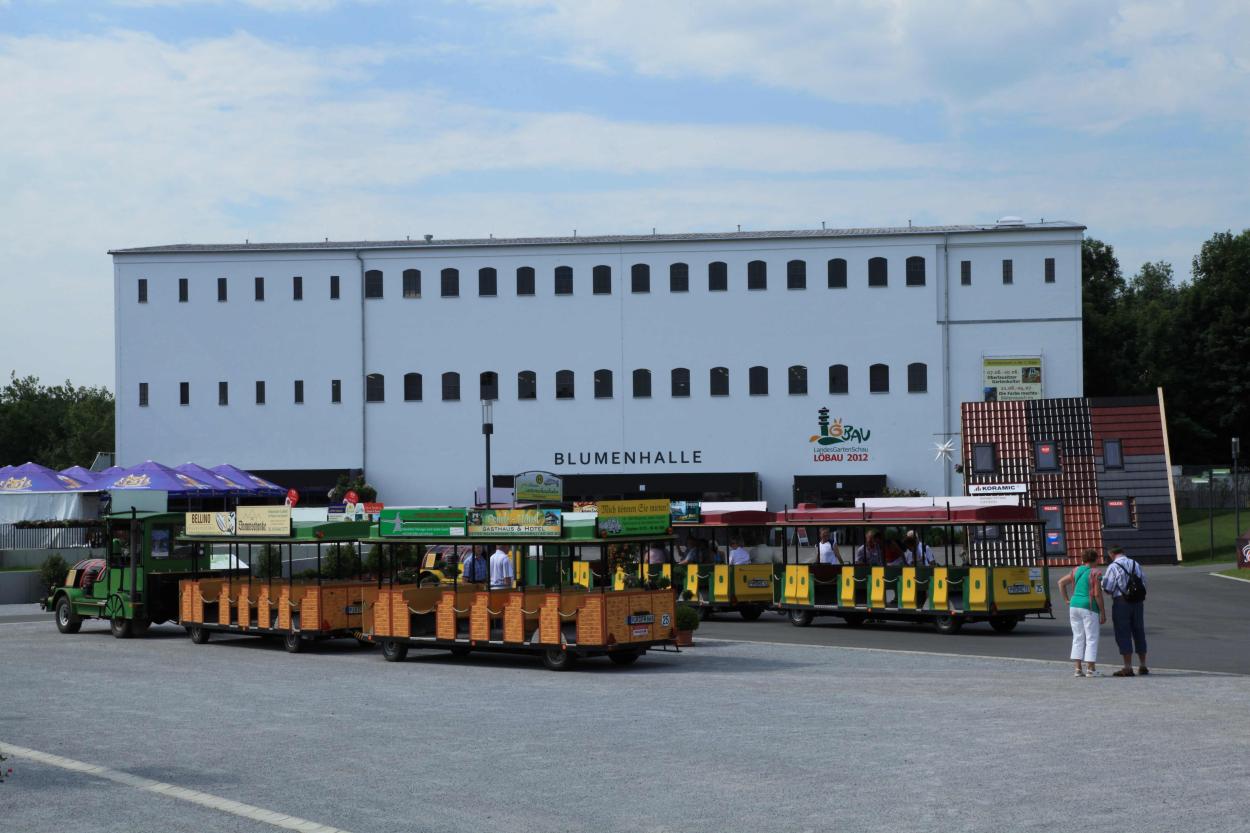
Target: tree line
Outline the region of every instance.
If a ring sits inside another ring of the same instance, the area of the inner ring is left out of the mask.
[[[0,465],[18,465],[31,460],[58,470],[74,465],[91,466],[97,452],[114,450],[114,396],[104,387],[77,387],[68,381],[60,385],[42,385],[36,376],[19,377],[12,372],[9,381],[0,391]]]

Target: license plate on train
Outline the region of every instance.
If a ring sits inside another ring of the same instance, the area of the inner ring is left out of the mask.
[[[627,624],[632,625],[649,625],[655,622],[654,614],[646,613],[644,614],[634,614],[627,617]]]
[[[362,607],[359,605],[349,605],[345,607],[345,614],[350,615],[359,615],[362,611]]]
[[[1007,586],[1007,593],[1013,595],[1028,594],[1032,591],[1032,587],[1028,584],[1017,583]]]
[[[747,586],[751,588],[763,588],[768,587],[770,583],[768,579],[758,578],[753,579],[748,579]]]

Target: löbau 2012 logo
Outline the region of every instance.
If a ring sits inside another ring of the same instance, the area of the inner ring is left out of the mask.
[[[870,457],[870,451],[866,444],[869,440],[871,433],[869,429],[845,423],[841,417],[830,421],[829,408],[823,407],[818,410],[819,433],[810,437],[814,462],[867,462]]]

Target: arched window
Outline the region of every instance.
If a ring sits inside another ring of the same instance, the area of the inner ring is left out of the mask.
[[[492,297],[497,295],[497,272],[495,268],[491,267],[484,267],[479,269],[478,273],[479,293],[479,297]]]
[[[420,270],[414,269],[408,269],[403,271],[402,284],[402,293],[404,298],[421,298],[421,274]]]
[[[651,398],[651,372],[646,369],[635,369],[632,374],[633,390],[633,398]]]
[[[403,378],[404,390],[404,401],[421,401],[423,397],[423,386],[422,374],[415,372],[410,372],[405,374]]]
[[[889,368],[887,364],[878,363],[870,366],[869,370],[870,392],[875,393],[889,393]]]
[[[888,266],[886,258],[882,257],[874,257],[869,259],[868,264],[868,285],[871,287],[886,287],[888,284]]]
[[[519,296],[531,296],[535,295],[535,270],[531,267],[523,266],[516,269],[516,294]]]
[[[847,288],[847,263],[845,259],[841,258],[829,259],[827,266],[828,276],[828,288]]]
[[[457,269],[453,268],[444,268],[441,272],[441,297],[458,297],[459,293],[459,273]]]
[[[727,264],[724,262],[716,261],[708,264],[708,287],[709,291],[727,291]]]
[[[768,395],[768,369],[763,366],[754,366],[749,369],[749,395]]]
[[[385,398],[385,382],[384,375],[379,373],[372,373],[367,375],[366,380],[366,401],[371,403],[384,402]]]
[[[806,261],[802,260],[792,260],[787,263],[787,289],[806,289]]]
[[[611,267],[606,265],[599,265],[592,268],[592,293],[596,295],[606,295],[611,294],[612,290],[611,285]]]
[[[849,380],[848,367],[843,364],[835,364],[828,367],[828,386],[830,394],[847,394],[849,390]]]
[[[650,293],[650,268],[648,264],[634,264],[631,268],[631,291],[634,293]]]
[[[566,266],[557,266],[554,271],[554,294],[559,295],[573,295],[573,271],[572,267]]]
[[[383,273],[379,270],[368,270],[365,274],[365,288],[364,286],[365,297],[370,299],[377,298],[383,298],[384,285],[383,280]]]
[[[748,290],[765,290],[767,287],[767,266],[765,262],[761,260],[755,260],[748,263],[747,274],[747,286]]]
[[[729,370],[725,367],[713,367],[710,371],[710,394],[713,396],[729,396]]]
[[[926,282],[926,266],[925,259],[921,256],[911,256],[906,259],[906,267],[905,282],[906,286],[924,286]]]
[[[908,393],[918,393],[927,391],[927,365],[924,363],[912,363],[908,365]]]
[[[537,398],[536,391],[536,373],[533,371],[525,370],[519,372],[517,381],[518,389],[518,399],[523,400],[534,400]]]
[[[670,292],[689,292],[689,266],[685,263],[675,263],[670,265],[669,269],[670,275]]]
[[[788,392],[792,395],[805,395],[808,393],[807,370],[805,366],[798,365],[789,367],[788,372]]]
[[[671,396],[675,398],[682,398],[690,396],[690,371],[686,368],[674,368],[671,372]]]
[[[601,369],[595,371],[593,379],[594,383],[594,397],[597,399],[611,399],[613,396],[613,375],[611,369]]]
[[[493,371],[485,371],[480,374],[479,379],[479,398],[483,400],[497,400],[499,396],[498,374]]]
[[[460,377],[458,373],[454,372],[446,372],[442,374],[442,397],[443,401],[460,401]]]
[[[556,399],[573,399],[575,391],[574,386],[574,371],[566,369],[557,371],[556,376]]]

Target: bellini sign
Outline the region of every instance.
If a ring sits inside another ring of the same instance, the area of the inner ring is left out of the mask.
[[[641,451],[634,450],[590,451],[558,451],[553,453],[553,465],[569,467],[573,466],[610,465],[614,466],[627,465],[652,466],[673,465],[699,465],[703,463],[702,457],[703,451],[699,449],[668,450],[657,449]]]

